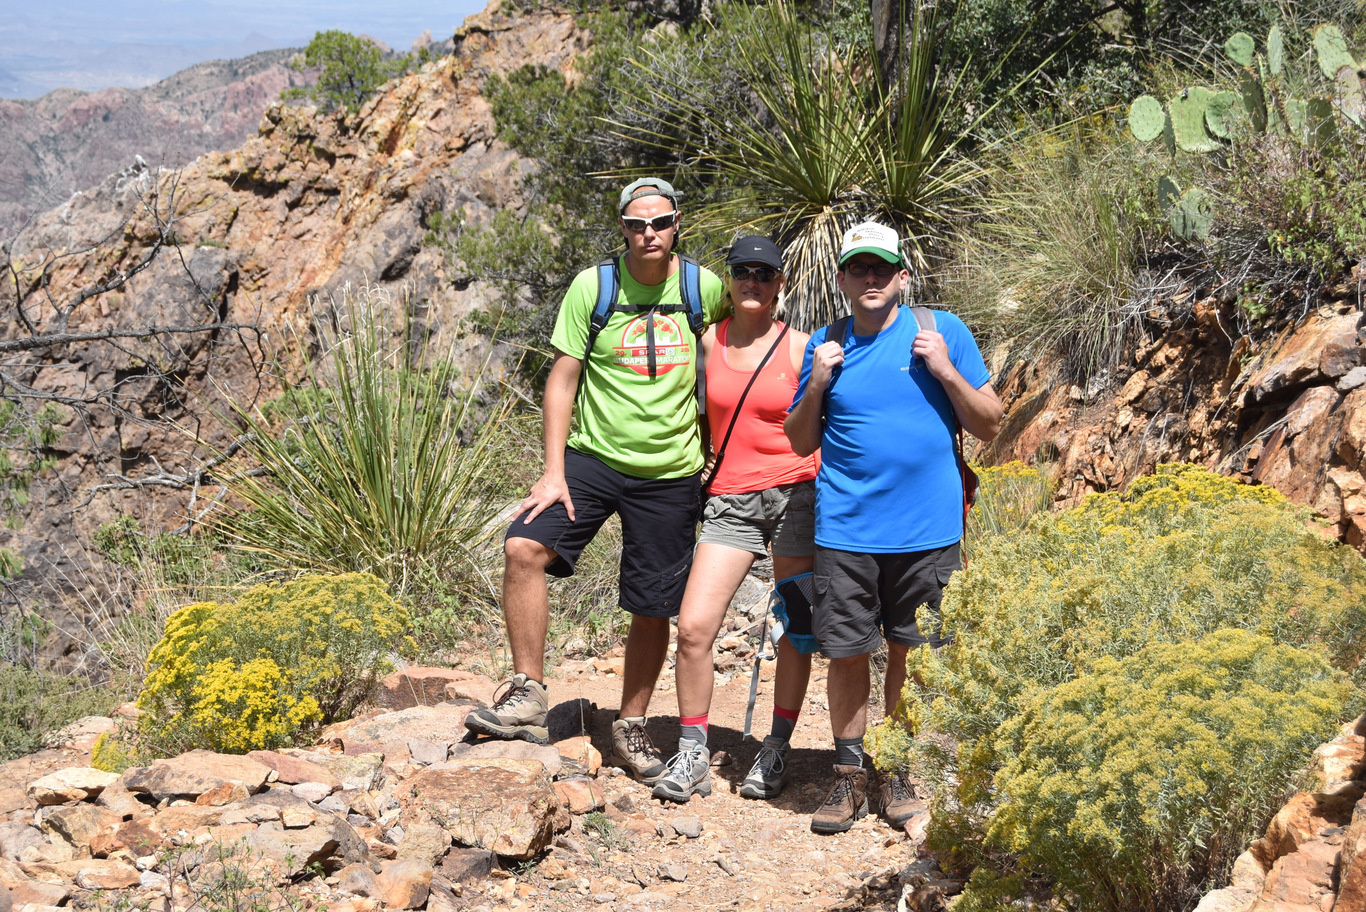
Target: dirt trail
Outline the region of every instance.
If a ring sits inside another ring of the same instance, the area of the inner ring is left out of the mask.
[[[830,787],[833,752],[825,692],[826,664],[817,656],[788,759],[789,777],[784,793],[770,802],[741,799],[738,789],[770,725],[774,664],[764,662],[752,738],[742,739],[750,676],[750,659],[738,660],[732,675],[720,673],[710,713],[709,746],[713,753],[712,794],[681,805],[653,800],[647,787],[621,775],[601,779],[609,805],[606,816],[612,825],[605,838],[581,818],[543,862],[511,879],[489,881],[464,895],[476,907],[544,909],[896,909],[902,891],[900,878],[918,871],[939,877],[931,859],[918,857],[919,843],[872,814],[846,833],[825,837],[809,831],[810,817]],[[610,727],[619,704],[621,680],[606,663],[568,662],[548,676],[552,703],[583,698],[593,704],[591,736],[601,751],[610,746]],[[667,759],[674,751],[679,733],[673,670],[666,666],[651,703],[648,732]],[[722,665],[734,657],[721,650]]]

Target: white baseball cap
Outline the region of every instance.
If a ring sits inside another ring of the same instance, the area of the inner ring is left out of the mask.
[[[893,264],[902,265],[898,234],[893,229],[878,223],[870,221],[854,226],[844,233],[838,262],[841,266],[851,257],[860,253],[872,253]]]

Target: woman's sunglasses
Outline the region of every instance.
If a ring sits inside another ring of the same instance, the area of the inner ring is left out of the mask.
[[[648,219],[637,217],[622,217],[622,222],[626,230],[635,233],[642,233],[647,225],[655,231],[660,232],[672,227],[678,214],[677,210]]]
[[[772,280],[780,274],[777,270],[767,266],[752,267],[743,265],[732,265],[729,270],[732,277],[740,281],[747,281],[752,275],[758,282],[767,282]]]

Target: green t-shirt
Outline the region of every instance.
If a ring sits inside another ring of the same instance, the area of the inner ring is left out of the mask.
[[[593,455],[618,472],[640,478],[681,478],[699,471],[704,465],[695,396],[696,366],[699,344],[688,323],[686,310],[664,313],[625,313],[615,310],[597,337],[576,398],[577,427],[569,434],[568,446]],[[596,267],[578,273],[560,307],[551,341],[555,350],[582,359],[598,290]],[[681,304],[679,269],[659,286],[638,284],[621,261],[618,305]],[[707,324],[721,319],[724,290],[720,278],[703,267],[700,277],[703,312]],[[656,377],[648,376],[646,319],[654,319]]]

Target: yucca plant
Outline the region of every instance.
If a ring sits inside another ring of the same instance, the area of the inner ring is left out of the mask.
[[[337,308],[342,318],[331,325],[316,318],[324,354],[306,364],[307,382],[284,399],[285,405],[264,411],[233,403],[233,413],[242,428],[242,449],[224,480],[240,507],[228,511],[218,523],[229,546],[259,555],[268,564],[290,569],[370,573],[385,581],[397,596],[421,596],[420,587],[440,586],[447,597],[454,589],[474,598],[492,600],[492,586],[479,567],[478,552],[491,533],[504,499],[488,476],[495,457],[489,436],[512,406],[506,395],[486,413],[478,407],[481,374],[463,383],[448,351],[438,353],[392,324],[385,296],[376,289],[364,289]]]
[[[786,252],[788,279],[786,317],[799,328],[819,327],[847,310],[834,282],[834,266],[842,232],[859,221],[874,218],[895,225],[904,239],[904,252],[918,275],[929,272],[958,221],[971,209],[971,190],[985,172],[969,154],[976,129],[1002,99],[965,114],[966,100],[1001,64],[979,67],[971,60],[944,60],[945,36],[954,29],[958,5],[914,3],[906,13],[906,50],[894,80],[886,87],[878,77],[872,35],[844,50],[835,47],[785,2],[751,13],[739,28],[740,38],[727,45],[743,99],[718,97],[711,81],[641,80],[648,89],[623,99],[610,127],[633,141],[676,153],[680,169],[706,186],[725,189],[688,215],[697,232],[730,237],[750,231],[775,237]],[[646,45],[635,64],[649,72],[669,70],[666,48]]]

